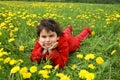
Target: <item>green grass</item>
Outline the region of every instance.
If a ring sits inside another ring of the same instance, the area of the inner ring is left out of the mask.
[[[32,50],[35,43],[35,40],[37,40],[36,30],[36,26],[38,21],[43,18],[52,18],[59,22],[64,30],[66,25],[72,25],[73,27],[74,32],[74,36],[80,33],[82,29],[86,26],[89,26],[95,33],[96,34],[88,38],[84,41],[82,42],[80,48],[74,53],[70,55],[69,54],[69,59],[67,64],[65,68],[60,70],[55,71],[54,69],[51,70],[50,77],[48,80],[58,80],[59,78],[55,76],[57,74],[56,73],[60,72],[70,77],[71,80],[83,80],[79,77],[78,73],[79,75],[80,70],[84,69],[95,74],[95,79],[93,80],[119,80],[120,78],[120,63],[119,65],[120,59],[119,60],[120,54],[120,23],[120,5],[114,4],[96,4],[74,3],[54,3],[32,2],[20,2],[22,1],[16,2],[18,1],[12,2],[2,2],[1,0],[0,5],[0,49],[4,48],[2,52],[0,50],[0,80],[13,80],[17,79],[20,80],[24,80],[21,75],[17,72],[14,74],[10,74],[11,69],[15,66],[19,64],[20,68],[25,67],[29,68],[34,65],[38,67],[38,71],[41,70],[44,65],[49,64],[49,62],[44,62],[43,60],[39,66],[35,63],[31,63],[29,59]],[[92,53],[95,55],[95,59],[92,60],[79,59],[75,56],[81,52],[84,56],[90,53]],[[9,57],[16,60],[21,59],[25,62],[18,64],[11,65],[8,63],[4,64],[5,57]],[[41,76],[37,74],[39,72],[35,72],[37,73],[32,74],[31,78],[27,80],[45,80]],[[100,65],[97,64],[95,60],[99,56],[103,58],[104,59],[104,63]],[[90,63],[94,64],[96,68],[92,70],[88,68],[88,64],[90,64]],[[74,70],[71,69],[72,64],[76,64],[78,67]],[[21,45],[25,47],[24,51],[20,51],[19,48]],[[15,40],[11,42],[7,42],[10,38],[14,38]],[[115,54],[111,56],[111,51],[116,50]],[[5,52],[7,52],[7,55],[1,55]],[[15,28],[18,28],[18,31],[14,31]]]

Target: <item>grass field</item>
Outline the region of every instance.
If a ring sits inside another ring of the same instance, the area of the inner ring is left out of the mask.
[[[0,5],[0,80],[120,80],[120,5],[114,4],[96,4],[74,3],[53,3],[33,2],[20,2],[22,1],[16,2],[18,1],[12,2],[13,1],[7,2],[2,2],[1,0]],[[32,50],[36,40],[37,40],[36,30],[36,26],[38,23],[38,21],[43,18],[52,18],[54,19],[61,24],[62,28],[65,29],[65,26],[70,25],[74,26],[73,27],[74,32],[74,36],[80,33],[80,32],[85,26],[89,26],[92,30],[92,36],[88,38],[84,41],[81,44],[80,48],[74,53],[70,55],[69,56],[68,64],[62,69],[58,70],[57,67],[58,66],[54,67],[51,66],[49,61],[46,62],[42,60],[40,65],[37,65],[37,63],[31,63],[29,59]]]

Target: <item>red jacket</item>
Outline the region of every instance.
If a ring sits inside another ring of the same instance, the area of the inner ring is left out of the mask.
[[[31,61],[38,61],[36,62],[40,63],[41,59],[44,58],[48,59],[49,58],[53,66],[57,66],[55,65],[59,64],[59,67],[62,68],[65,66],[68,60],[69,53],[76,51],[77,48],[79,48],[80,42],[80,41],[84,39],[84,38],[88,36],[88,33],[90,34],[91,32],[90,31],[88,32],[87,29],[85,29],[76,37],[74,37],[69,35],[69,36],[65,33],[63,33],[61,37],[60,37],[58,41],[58,45],[56,49],[55,47],[54,51],[53,49],[50,54],[42,54],[42,48],[40,44],[39,45],[38,40],[36,43],[33,50],[31,55],[30,58]],[[77,39],[81,39],[81,40],[77,40]]]

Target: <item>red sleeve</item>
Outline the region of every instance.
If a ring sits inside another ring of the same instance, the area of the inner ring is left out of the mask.
[[[69,49],[68,42],[66,40],[62,39],[63,40],[59,43],[61,44],[58,44],[58,48],[53,50],[52,51],[49,56],[51,61],[54,66],[59,64],[59,67],[62,68],[65,66],[68,60]]]
[[[34,48],[31,55],[30,54],[30,59],[33,63],[33,61],[37,61],[39,64],[41,60],[41,58],[43,58],[42,52],[42,48],[38,42],[38,40],[34,46]]]

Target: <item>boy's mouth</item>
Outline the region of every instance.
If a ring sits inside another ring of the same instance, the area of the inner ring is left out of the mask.
[[[50,47],[52,45],[50,43],[45,45],[46,47]]]

